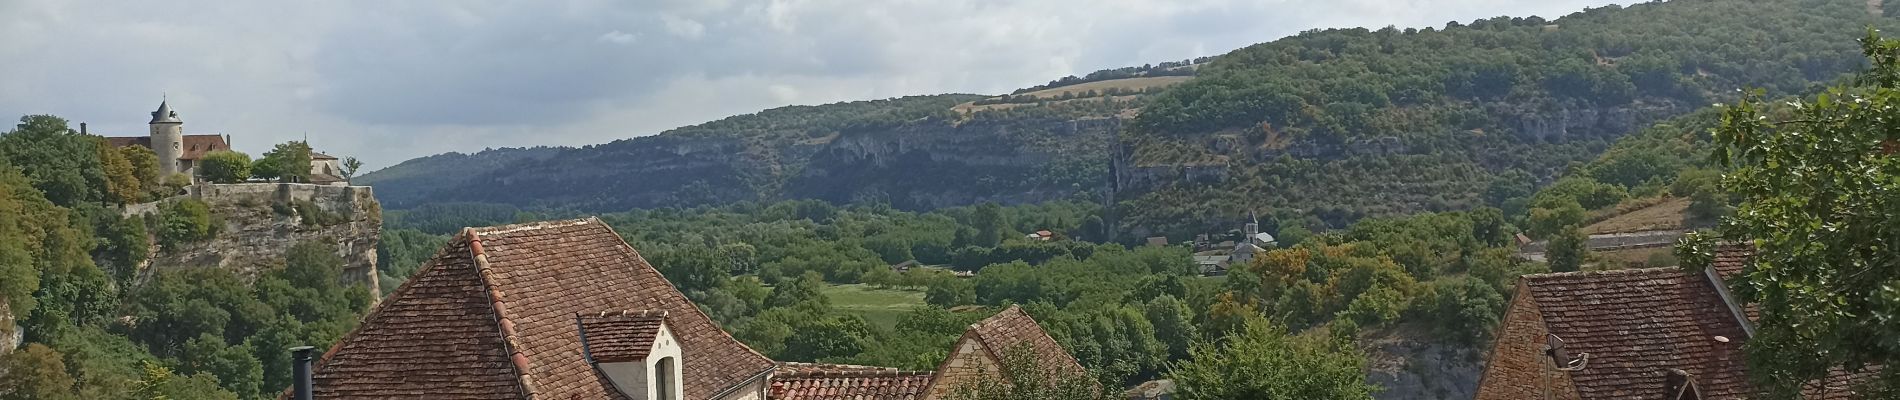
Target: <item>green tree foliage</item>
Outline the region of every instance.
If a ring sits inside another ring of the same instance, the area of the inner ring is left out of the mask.
[[[1440,337],[1453,339],[1456,343],[1472,346],[1477,346],[1491,342],[1490,336],[1495,329],[1506,306],[1507,302],[1494,285],[1482,279],[1467,277],[1433,283],[1430,300],[1424,304]]]
[[[1169,359],[1188,359],[1191,342],[1201,336],[1193,320],[1193,312],[1186,303],[1169,294],[1163,294],[1146,303],[1144,310],[1145,315],[1156,330],[1156,337],[1167,345]]]
[[[24,116],[14,130],[0,135],[0,160],[6,160],[24,174],[35,188],[44,193],[44,197],[57,205],[68,206],[84,202],[97,202],[106,200],[108,181],[103,162],[97,157],[100,142],[89,136],[79,134],[68,129],[66,120],[48,115]]]
[[[1248,319],[1239,331],[1218,341],[1199,341],[1192,347],[1192,360],[1173,364],[1167,375],[1176,385],[1175,398],[1187,400],[1248,399],[1367,399],[1377,389],[1364,381],[1365,358],[1347,339],[1319,336],[1291,336],[1284,327],[1256,317]]]
[[[225,150],[220,150],[205,154],[200,161],[201,174],[205,179],[217,183],[239,183],[248,180],[252,175],[252,161],[249,155],[240,152]]]
[[[61,354],[47,346],[35,342],[22,348],[0,356],[0,399],[13,400],[43,400],[76,399],[72,394],[75,381],[67,372]]]
[[[271,176],[286,182],[308,182],[311,169],[311,159],[312,151],[306,142],[298,141],[291,141],[276,145],[262,156],[253,167],[255,175],[262,177]]]
[[[802,324],[797,333],[786,340],[784,351],[778,354],[782,359],[793,361],[813,361],[853,356],[863,352],[871,340],[872,330],[868,322],[855,315],[844,315],[824,319],[814,323]]]
[[[142,180],[141,174],[119,149],[112,148],[104,138],[93,137],[94,147],[98,152],[96,156],[100,163],[101,169],[105,177],[107,199],[120,204],[130,204],[142,202],[146,196],[146,189],[143,184],[150,181]]]
[[[199,399],[208,400],[235,400],[240,397],[219,387],[217,378],[208,374],[202,373],[185,376],[177,376],[169,369],[151,362],[142,363],[143,374],[133,397],[140,400]]]
[[[1784,109],[1771,109],[1759,98],[1760,92],[1725,108],[1720,128],[1715,131],[1715,159],[1732,170],[1723,176],[1723,187],[1740,201],[1733,216],[1724,220],[1720,237],[1753,245],[1757,251],[1752,263],[1735,281],[1737,295],[1761,308],[1757,332],[1748,344],[1750,371],[1757,383],[1775,398],[1796,398],[1805,382],[1825,377],[1831,369],[1861,370],[1870,365],[1900,365],[1900,280],[1900,273],[1889,262],[1896,241],[1888,232],[1896,225],[1896,190],[1889,185],[1900,172],[1900,164],[1894,157],[1896,139],[1891,125],[1900,104],[1900,41],[1883,39],[1870,32],[1860,43],[1871,64],[1857,86],[1833,87],[1813,98],[1789,103]],[[1900,373],[1886,367],[1873,385],[1887,396],[1900,391]],[[1707,242],[1690,241],[1692,250],[1707,260]]]
[[[1574,225],[1559,230],[1555,235],[1550,238],[1546,252],[1551,270],[1555,272],[1571,272],[1580,270],[1583,263],[1588,253],[1588,238],[1578,229]]]
[[[823,295],[822,290],[824,283],[822,276],[815,272],[809,271],[795,279],[783,282],[775,287],[765,303],[771,307],[789,307],[809,302],[827,305],[828,301]]]
[[[189,198],[162,204],[157,215],[158,225],[156,236],[160,245],[166,250],[174,250],[184,245],[208,240],[216,234],[218,228],[208,205],[202,201]]]
[[[341,170],[337,172],[346,180],[354,177],[363,165],[361,161],[352,156],[353,157],[345,157],[341,163]]]
[[[15,316],[25,316],[21,324],[32,336],[54,333],[69,321],[97,318],[109,307],[99,302],[112,296],[105,275],[95,266],[88,253],[93,244],[84,226],[76,226],[74,222],[86,220],[52,203],[30,184],[30,180],[0,158],[0,295]]]
[[[264,157],[253,160],[250,168],[252,177],[258,179],[275,181],[283,178],[284,167],[279,164],[279,160],[267,157]]]
[[[395,288],[419,269],[423,263],[436,254],[448,241],[448,235],[433,235],[414,229],[405,228],[401,229],[389,228],[387,222],[381,233],[377,249],[379,275],[386,293],[393,293]]]
[[[1172,87],[1148,101],[1120,142],[1137,171],[1163,173],[1158,183],[1118,187],[1122,225],[1193,234],[1202,225],[1229,219],[1202,210],[1293,209],[1313,213],[1336,227],[1362,217],[1469,208],[1486,203],[1504,208],[1513,189],[1553,178],[1603,152],[1610,140],[1656,121],[1732,96],[1734,88],[1753,85],[1786,95],[1841,78],[1861,64],[1853,48],[1841,42],[1865,26],[1896,27],[1895,20],[1868,15],[1864,4],[1847,1],[1678,1],[1594,8],[1552,20],[1535,17],[1497,17],[1419,30],[1321,29],[1236,50],[1199,67],[1194,80]],[[1676,156],[1647,149],[1614,156],[1588,174],[1598,181],[1633,188],[1672,171]],[[1627,125],[1574,124],[1574,115],[1638,115]],[[1211,166],[1224,176],[1199,180],[1166,175],[1169,169]],[[1498,188],[1497,196],[1483,196],[1488,188]],[[1501,183],[1499,176],[1524,175]]]
[[[159,176],[160,172],[156,155],[153,151],[143,146],[124,146],[116,149],[126,161],[131,173],[138,180],[138,186],[147,193],[140,198],[144,200],[155,200],[159,198],[170,196],[172,193],[163,192],[163,182]]]

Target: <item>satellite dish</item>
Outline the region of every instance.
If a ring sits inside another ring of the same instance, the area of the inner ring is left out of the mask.
[[[1559,370],[1572,371],[1580,370],[1587,364],[1589,357],[1589,353],[1583,353],[1574,358],[1569,354],[1565,348],[1564,342],[1561,338],[1554,334],[1547,334],[1546,341],[1546,352],[1554,366]]]
[[[1554,334],[1546,334],[1547,345],[1546,350],[1553,362],[1558,363],[1558,367],[1563,367],[1563,364],[1571,358],[1564,348],[1564,342],[1561,338]]]

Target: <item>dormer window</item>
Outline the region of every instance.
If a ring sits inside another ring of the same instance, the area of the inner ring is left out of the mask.
[[[676,400],[680,398],[678,384],[677,380],[673,379],[678,372],[677,363],[674,357],[665,357],[660,359],[655,365],[654,381],[658,399],[665,400]]]
[[[577,315],[582,343],[588,361],[624,395],[633,400],[681,400],[681,349],[665,321],[665,311],[619,311]]]

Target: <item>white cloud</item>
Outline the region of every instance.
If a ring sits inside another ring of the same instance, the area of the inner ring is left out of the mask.
[[[617,29],[604,34],[597,38],[598,41],[622,45],[627,45],[632,44],[637,40],[638,35],[621,31]]]
[[[662,14],[660,17],[667,32],[675,36],[690,39],[697,39],[704,35],[705,26],[697,21],[668,14]]]
[[[1212,55],[1308,29],[1333,27],[1434,26],[1500,15],[1537,15],[1553,18],[1611,0],[1179,0],[856,1],[840,0],[723,0],[494,2],[345,0],[301,3],[260,3],[177,0],[159,8],[131,1],[0,0],[0,98],[0,115],[51,113],[89,124],[97,133],[133,135],[145,132],[145,116],[167,92],[189,131],[231,134],[239,149],[255,153],[308,132],[315,145],[328,153],[361,156],[373,169],[427,154],[492,147],[602,143],[771,107],[949,92],[996,93],[1093,70]]]

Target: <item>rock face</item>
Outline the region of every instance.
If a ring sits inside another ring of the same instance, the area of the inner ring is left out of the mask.
[[[691,206],[753,200],[819,199],[837,202],[883,201],[902,209],[928,209],[992,201],[1006,204],[1038,202],[1069,198],[1078,192],[1099,189],[1107,179],[1107,151],[1123,121],[1115,117],[1056,116],[1035,118],[913,121],[886,127],[841,130],[814,134],[781,132],[750,137],[731,132],[693,136],[664,134],[560,151],[556,156],[515,158],[503,166],[473,161],[469,167],[422,173],[439,167],[418,163],[376,172],[372,184],[408,192],[405,181],[379,177],[397,175],[446,177],[462,181],[423,196],[434,202],[464,201],[616,212],[638,207]]]
[[[0,298],[0,355],[3,355],[11,351],[23,342],[23,331],[17,324],[6,299]]]
[[[1373,397],[1381,400],[1418,399],[1470,399],[1475,395],[1479,379],[1483,372],[1482,356],[1477,349],[1429,340],[1421,327],[1409,326],[1374,332],[1360,340],[1368,356],[1367,382],[1385,388]]]
[[[376,249],[380,238],[381,208],[370,187],[259,183],[246,184],[199,185],[189,188],[189,194],[126,208],[126,214],[154,214],[161,203],[189,198],[199,199],[208,205],[219,230],[213,239],[167,251],[155,251],[148,268],[142,268],[141,279],[148,279],[155,268],[214,267],[230,269],[247,278],[255,278],[267,268],[281,263],[290,247],[305,241],[318,241],[332,244],[346,262],[341,282],[366,284],[380,299],[376,269]]]

